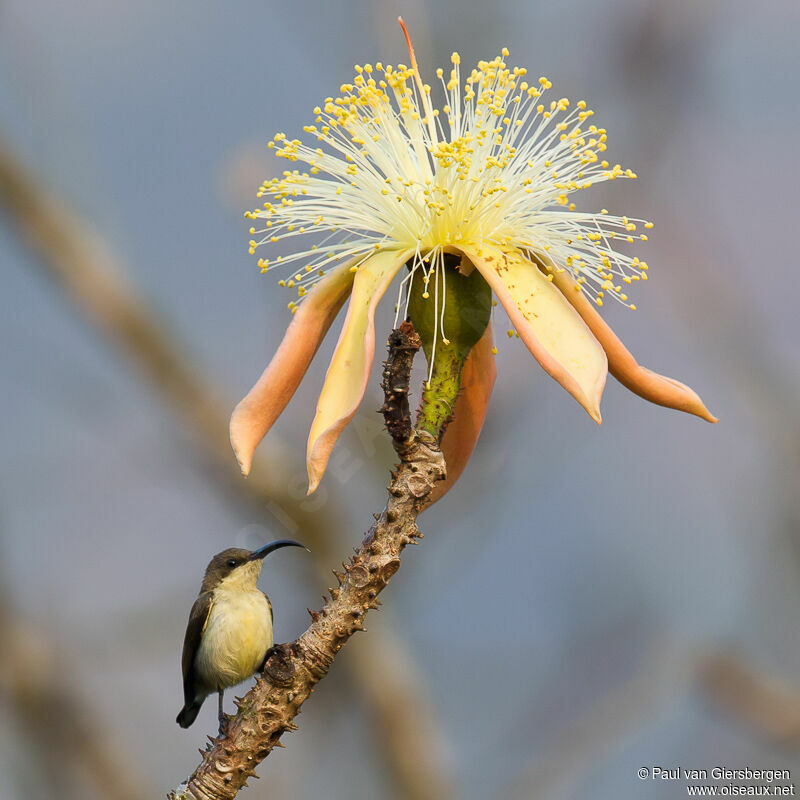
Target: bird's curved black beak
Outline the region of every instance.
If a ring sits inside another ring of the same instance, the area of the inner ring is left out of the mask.
[[[309,549],[300,543],[292,540],[277,540],[252,551],[249,557],[249,560],[255,560],[262,559],[274,551],[281,548],[289,546],[303,547],[305,549],[311,551]]]

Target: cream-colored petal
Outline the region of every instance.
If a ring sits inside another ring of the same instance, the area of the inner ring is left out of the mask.
[[[437,483],[429,497],[429,503],[437,502],[454,485],[463,471],[474,449],[484,422],[496,376],[496,367],[491,322],[482,337],[469,353],[463,368],[461,380],[461,391],[456,401],[453,418],[446,430],[442,442],[447,474],[445,480]]]
[[[414,252],[410,250],[402,251],[377,251],[360,265],[356,274],[346,319],[319,398],[316,415],[309,436],[307,454],[307,464],[309,479],[309,495],[317,488],[327,465],[333,447],[341,432],[355,414],[366,388],[373,359],[375,343],[373,319],[377,304],[400,268]]]
[[[542,273],[536,265],[517,253],[509,253],[485,244],[478,248],[466,248],[462,251],[482,274],[505,309],[520,337],[543,368],[565,388],[585,409],[598,424],[602,421],[599,406],[607,374],[607,361],[605,352],[591,331],[564,297]]]
[[[351,261],[334,268],[312,288],[295,313],[277,352],[257,382],[246,396],[235,408],[230,421],[230,440],[241,470],[246,477],[250,471],[255,449],[293,396],[313,357],[352,288],[354,275],[350,270]]]
[[[547,261],[548,272],[553,275],[553,281],[580,315],[607,353],[610,373],[621,383],[631,391],[653,403],[694,414],[712,423],[718,422],[717,418],[711,414],[700,398],[691,388],[676,380],[656,373],[638,364],[633,356],[624,346],[566,270],[559,271],[551,261]]]

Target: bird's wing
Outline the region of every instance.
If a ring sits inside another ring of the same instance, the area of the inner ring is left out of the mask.
[[[195,657],[201,641],[201,637],[208,621],[212,605],[212,592],[203,592],[198,596],[191,609],[185,636],[182,655],[182,666],[184,689],[187,703],[194,699],[194,678],[193,669]]]
[[[271,602],[269,596],[264,592],[262,592],[266,601],[271,626],[273,621],[273,611]],[[271,646],[267,651],[265,655],[264,662],[258,667],[258,672],[262,672],[266,663],[266,661],[272,650]],[[274,637],[273,639],[273,645],[274,643]]]

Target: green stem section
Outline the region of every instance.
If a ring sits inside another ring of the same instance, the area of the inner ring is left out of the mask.
[[[491,313],[491,290],[479,272],[467,264],[466,275],[462,271],[462,260],[455,256],[447,255],[429,272],[429,280],[425,282],[423,268],[418,266],[411,282],[408,315],[420,337],[430,370],[430,380],[425,382],[417,420],[417,427],[430,433],[440,441],[453,414],[460,389],[462,370],[469,353],[485,332]]]
[[[417,419],[417,428],[427,431],[440,441],[446,427],[452,417],[460,388],[461,376],[466,355],[452,344],[446,346],[440,341],[438,345],[430,381],[424,382],[421,402]]]

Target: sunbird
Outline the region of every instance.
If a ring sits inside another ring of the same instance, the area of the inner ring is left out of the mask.
[[[224,690],[240,683],[263,668],[268,652],[273,645],[273,617],[271,603],[267,595],[256,587],[265,556],[282,547],[304,545],[292,540],[277,540],[252,551],[239,548],[229,548],[215,555],[207,566],[198,597],[191,608],[182,651],[182,668],[185,703],[176,720],[182,728],[188,728],[195,720],[207,695],[217,692],[219,699],[218,719],[222,735],[228,722],[223,710]]]

